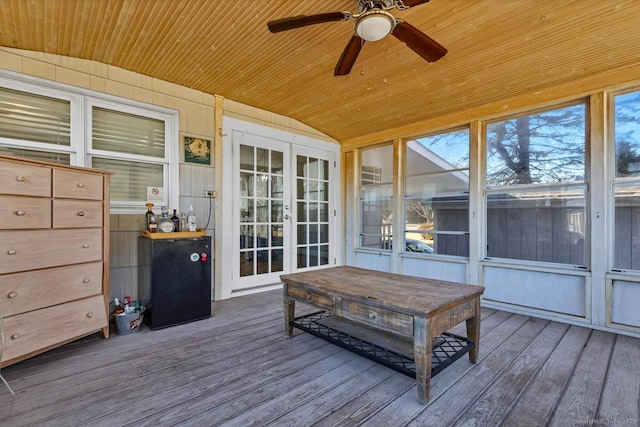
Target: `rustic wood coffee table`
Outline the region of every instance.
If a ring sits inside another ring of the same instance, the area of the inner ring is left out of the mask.
[[[284,286],[284,315],[287,338],[293,337],[293,327],[307,331],[406,374],[416,378],[418,398],[421,403],[427,403],[429,399],[430,378],[467,352],[472,363],[477,363],[480,329],[480,299],[485,287],[415,277],[345,266],[281,275]],[[295,318],[295,300],[317,307],[322,311]],[[466,319],[467,338],[445,332]]]

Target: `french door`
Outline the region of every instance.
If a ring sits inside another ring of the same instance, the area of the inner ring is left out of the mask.
[[[258,135],[246,133],[236,133],[233,138],[234,168],[234,219],[235,251],[232,281],[232,290],[239,291],[280,283],[279,276],[285,273],[321,267],[334,263],[333,244],[336,218],[331,184],[335,174],[335,153],[301,146]]]

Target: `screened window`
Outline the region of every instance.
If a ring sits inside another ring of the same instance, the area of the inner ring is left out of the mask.
[[[393,145],[388,145],[380,147],[362,149],[360,173],[360,222],[361,226],[360,235],[360,247],[364,248],[388,250],[392,250],[392,226],[393,194],[392,182],[393,178]]]
[[[58,99],[0,87],[0,135],[4,138],[21,141],[25,141],[64,146],[71,146],[71,101]]]
[[[505,258],[531,261],[582,265],[586,264],[585,247],[586,216],[585,154],[586,140],[586,105],[582,103],[491,123],[487,127],[487,153],[486,190],[487,222],[486,231],[487,257]]]
[[[405,252],[413,253],[449,255],[469,257],[469,133],[467,128],[408,141],[406,146],[405,211]]]
[[[614,238],[613,269],[640,270],[640,91],[614,96],[615,174],[613,186],[614,192]]]
[[[91,146],[90,151],[92,167],[112,171],[111,184],[111,202],[132,202],[146,200],[147,194],[147,187],[157,187],[164,188],[164,172],[168,165],[165,143],[165,121],[159,119],[92,106],[91,111]],[[165,204],[168,204],[165,193]]]

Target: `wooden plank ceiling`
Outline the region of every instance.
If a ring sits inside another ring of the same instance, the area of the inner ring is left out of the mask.
[[[335,78],[332,71],[353,29],[353,21],[328,23],[272,34],[267,31],[267,21],[293,15],[355,10],[356,0],[4,0],[0,0],[0,45],[98,61],[224,97],[297,119],[340,141],[423,120],[591,76],[640,64],[640,0],[437,0],[403,11],[395,10],[391,13],[425,32],[449,50],[446,57],[429,64],[393,36],[365,45],[350,75]]]

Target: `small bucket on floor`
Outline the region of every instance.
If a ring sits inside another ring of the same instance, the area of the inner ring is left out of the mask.
[[[127,335],[139,332],[141,328],[141,326],[143,319],[144,307],[140,312],[128,314],[121,314],[114,316],[115,320],[116,331],[118,335]]]

